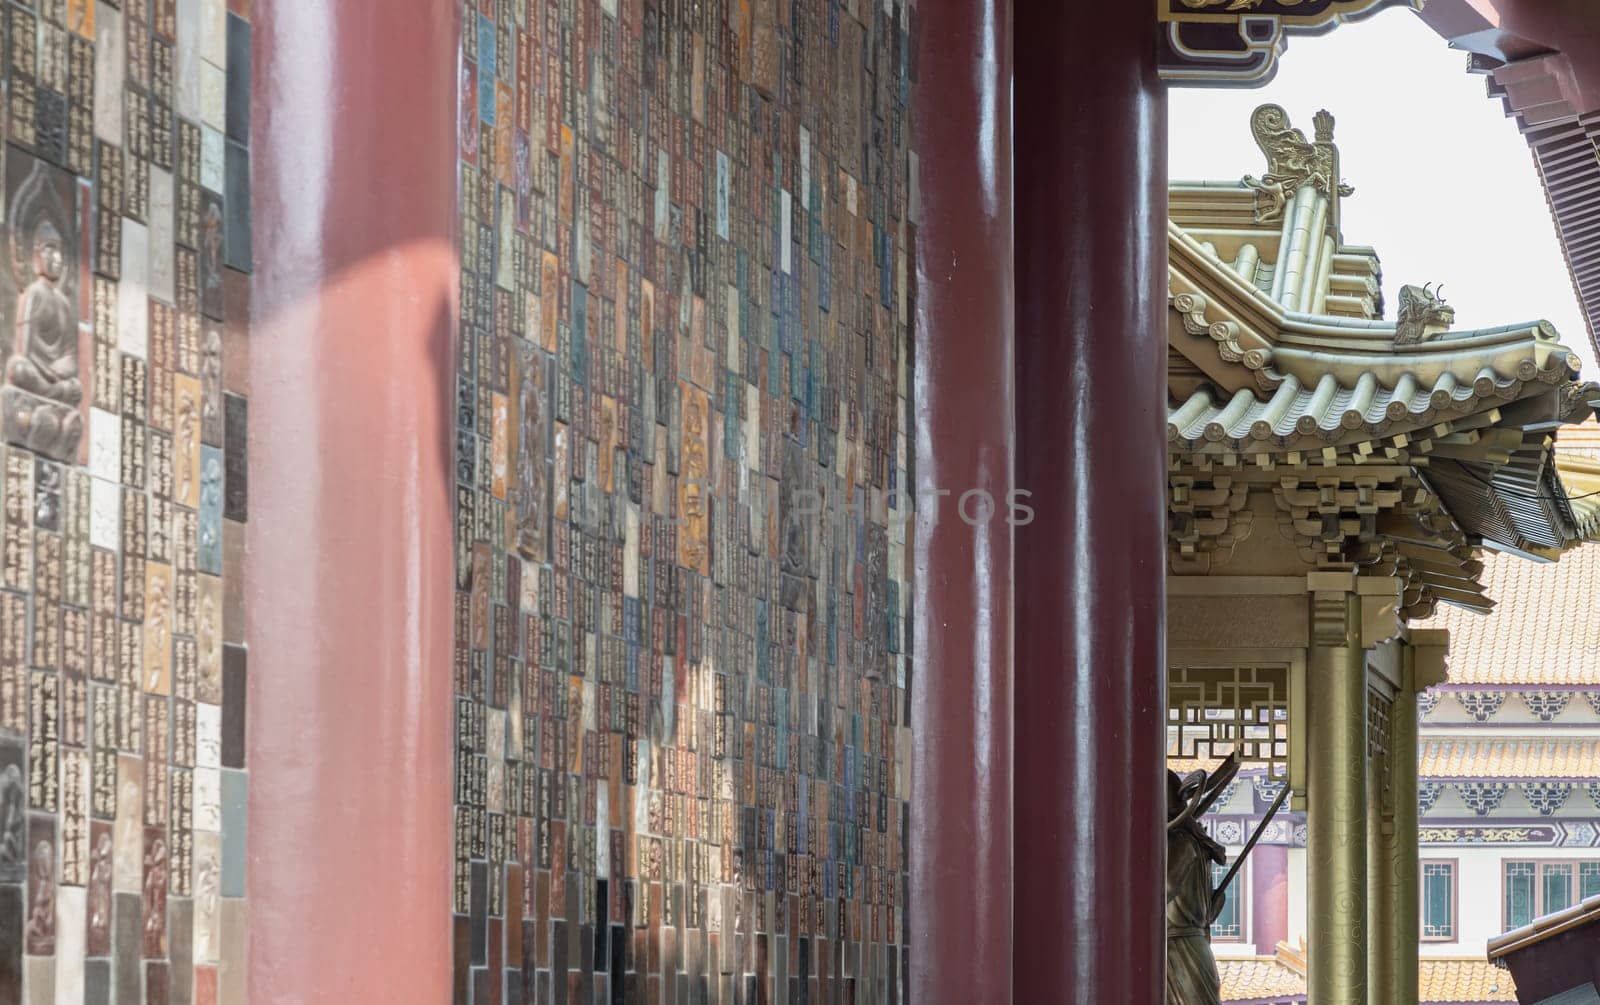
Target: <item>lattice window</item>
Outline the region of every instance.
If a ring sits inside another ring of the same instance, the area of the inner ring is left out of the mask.
[[[1551,782],[1526,782],[1521,785],[1522,793],[1532,807],[1542,816],[1550,816],[1563,805],[1572,792],[1571,783]]]
[[[1499,807],[1509,787],[1504,783],[1462,782],[1456,785],[1458,791],[1465,803],[1479,816],[1486,816]]]
[[[1377,786],[1378,805],[1383,818],[1392,820],[1394,811],[1393,776],[1391,761],[1392,734],[1391,727],[1392,700],[1374,690],[1368,689],[1368,727],[1367,731],[1369,760],[1372,768],[1372,783]]]
[[[1521,927],[1530,923],[1535,915],[1538,897],[1537,882],[1537,866],[1531,862],[1505,862],[1504,867],[1503,896],[1504,912],[1503,928],[1509,929]]]
[[[1447,783],[1429,782],[1420,782],[1418,788],[1418,801],[1419,815],[1428,813],[1436,803],[1447,787]]]
[[[1550,722],[1564,710],[1570,702],[1571,692],[1524,692],[1521,698],[1529,710],[1543,722]]]
[[[1246,888],[1243,883],[1245,877],[1242,871],[1234,879],[1224,893],[1224,903],[1221,911],[1211,925],[1211,937],[1213,941],[1234,942],[1242,941],[1244,926],[1244,916],[1243,903],[1247,898],[1239,893]],[[1212,884],[1220,883],[1228,871],[1228,866],[1213,866]]]
[[[1477,722],[1485,722],[1498,713],[1505,701],[1505,692],[1464,692],[1456,692],[1457,699],[1464,709]]]
[[[1600,862],[1587,861],[1579,863],[1579,900],[1600,894]]]
[[[1421,938],[1426,941],[1452,941],[1455,937],[1456,903],[1455,861],[1426,861],[1421,863]]]
[[[1208,760],[1221,758],[1237,750],[1246,765],[1265,766],[1272,778],[1286,777],[1289,757],[1289,668],[1287,664],[1226,666],[1204,665],[1171,668],[1169,676],[1168,697],[1168,756]]]

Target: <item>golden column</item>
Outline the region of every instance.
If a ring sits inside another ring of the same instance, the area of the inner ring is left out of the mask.
[[[1374,753],[1368,798],[1369,884],[1369,989],[1372,1002],[1417,1005],[1418,993],[1419,896],[1418,892],[1417,751],[1416,651],[1408,642],[1397,642],[1396,650],[1399,685],[1392,703],[1375,695],[1368,699],[1379,706],[1368,727],[1382,730],[1382,736],[1369,736]]]
[[[1361,637],[1360,607],[1352,573],[1310,573],[1309,577],[1311,633],[1307,672],[1307,764],[1308,980],[1309,1001],[1318,1005],[1367,1005],[1367,838],[1366,823],[1368,686]]]

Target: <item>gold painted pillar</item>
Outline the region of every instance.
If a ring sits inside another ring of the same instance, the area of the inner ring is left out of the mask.
[[[1415,651],[1410,644],[1397,642],[1398,686],[1392,703],[1375,695],[1371,700],[1384,706],[1384,711],[1372,718],[1368,728],[1383,728],[1383,737],[1369,737],[1374,751],[1368,796],[1369,884],[1369,993],[1372,1002],[1417,1005],[1418,993],[1419,898],[1417,796],[1417,716]]]
[[[1307,670],[1307,765],[1308,981],[1309,1001],[1315,1005],[1367,1005],[1367,927],[1367,679],[1361,639],[1361,609],[1352,573],[1312,573],[1307,576],[1310,599],[1311,634]]]

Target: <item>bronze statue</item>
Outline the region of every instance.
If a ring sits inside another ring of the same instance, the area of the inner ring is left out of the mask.
[[[1224,890],[1214,889],[1212,867],[1227,862],[1223,847],[1206,834],[1199,820],[1233,778],[1241,765],[1237,754],[1233,754],[1213,771],[1196,770],[1182,777],[1169,769],[1167,773],[1168,805],[1166,897],[1167,946],[1166,1005],[1220,1005],[1220,979],[1210,943],[1210,927],[1224,905]]]

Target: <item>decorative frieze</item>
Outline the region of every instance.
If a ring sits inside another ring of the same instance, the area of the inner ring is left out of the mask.
[[[1506,783],[1486,782],[1457,782],[1454,787],[1464,803],[1475,813],[1480,816],[1487,816],[1498,808],[1503,800],[1509,787]]]
[[[1479,723],[1487,722],[1499,712],[1506,702],[1506,693],[1502,691],[1455,691],[1455,696],[1464,711]]]

